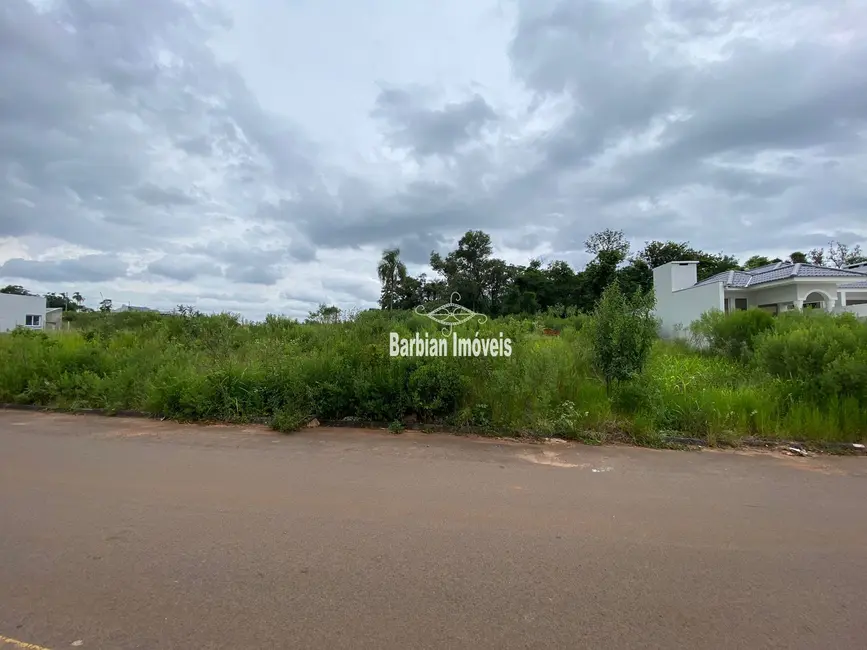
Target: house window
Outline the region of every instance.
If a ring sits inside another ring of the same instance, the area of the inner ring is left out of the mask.
[[[41,325],[41,315],[26,315],[25,322],[26,326],[37,327]]]
[[[735,298],[734,303],[735,301],[735,310],[740,311],[747,311],[747,298]]]
[[[772,314],[776,316],[779,312],[778,305],[776,304],[767,304],[763,305],[759,305],[759,308]]]

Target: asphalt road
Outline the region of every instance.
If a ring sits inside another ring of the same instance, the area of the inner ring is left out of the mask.
[[[867,458],[798,458],[726,452],[681,452],[560,445],[530,445],[433,435],[315,429],[285,437],[256,428],[180,426],[164,422],[0,411],[0,647],[139,649],[371,648],[376,650],[430,648],[663,648],[799,648],[844,650],[867,647]]]

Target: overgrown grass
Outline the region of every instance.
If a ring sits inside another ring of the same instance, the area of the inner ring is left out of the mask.
[[[754,332],[727,324],[717,331],[718,350],[697,352],[681,344],[657,341],[645,371],[633,381],[615,384],[609,397],[603,381],[593,373],[585,316],[556,319],[500,319],[461,326],[458,334],[498,337],[501,331],[512,340],[512,357],[448,358],[390,358],[387,335],[394,330],[407,337],[416,332],[439,335],[431,320],[413,313],[366,312],[347,322],[318,326],[270,316],[264,323],[247,324],[230,315],[161,317],[153,314],[89,314],[66,333],[15,332],[0,337],[0,402],[75,408],[131,409],[159,413],[181,421],[270,421],[277,430],[293,430],[313,416],[325,421],[349,418],[394,423],[413,415],[421,421],[507,434],[557,436],[601,443],[613,435],[655,445],[661,432],[676,432],[718,443],[734,442],[745,436],[823,441],[864,441],[867,428],[867,326],[853,319],[814,314],[786,314]],[[560,336],[542,336],[542,329],[556,325]],[[725,340],[726,332],[735,332],[736,346]]]

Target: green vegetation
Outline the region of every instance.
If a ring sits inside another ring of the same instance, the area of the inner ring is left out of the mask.
[[[187,421],[265,421],[278,431],[293,431],[313,419],[378,421],[397,434],[408,421],[507,434],[566,437],[591,442],[619,439],[656,445],[664,432],[684,434],[714,443],[733,442],[745,436],[823,441],[862,441],[867,432],[867,325],[848,315],[835,317],[822,313],[787,313],[775,318],[760,310],[707,314],[690,329],[697,347],[656,340],[651,293],[653,268],[673,260],[698,260],[699,279],[739,266],[735,257],[693,249],[687,242],[653,241],[633,255],[622,231],[605,230],[588,237],[584,247],[592,260],[579,272],[563,261],[515,266],[493,257],[490,237],[482,231],[468,231],[448,255],[432,252],[429,264],[438,277],[410,276],[397,248],[384,251],[377,271],[382,287],[380,309],[349,315],[333,305],[320,304],[303,323],[271,315],[262,323],[247,323],[230,314],[203,316],[181,305],[171,317],[149,312],[111,313],[111,300],[103,299],[97,311],[85,307],[82,295],[48,294],[49,304],[60,303],[73,330],[49,334],[22,330],[0,337],[0,402],[79,408],[145,411]],[[511,338],[511,357],[389,357],[389,334],[440,336],[439,325],[411,310],[423,304],[429,312],[458,291],[462,305],[490,317],[483,325],[474,319],[454,329],[460,337]],[[832,242],[830,248],[791,253],[789,260],[839,266],[864,259],[859,248]],[[775,260],[756,255],[745,263],[751,269]],[[28,294],[22,286],[9,285],[0,292]]]
[[[633,380],[644,368],[656,336],[658,324],[652,315],[654,303],[652,293],[643,294],[639,292],[630,297],[624,294],[618,282],[613,282],[604,290],[588,330],[594,367],[605,380],[606,391],[610,392],[612,383]]]
[[[472,321],[455,329],[461,334],[512,338],[512,357],[391,358],[388,351],[388,333],[394,330],[407,338],[417,331],[439,336],[437,326],[424,316],[405,311],[372,310],[349,317],[306,322],[271,317],[260,323],[246,323],[230,315],[116,313],[77,313],[70,332],[45,333],[20,330],[0,337],[0,401],[74,408],[136,409],[187,421],[268,421],[278,430],[291,431],[315,417],[322,421],[356,418],[365,421],[434,423],[497,433],[563,437],[593,442],[619,439],[654,445],[663,432],[678,432],[719,444],[746,436],[825,441],[863,441],[867,435],[867,325],[847,315],[836,317],[823,313],[786,313],[766,324],[754,313],[707,317],[700,327],[713,343],[700,353],[681,343],[654,341],[644,362],[645,336],[623,336],[623,327],[604,328],[604,319],[623,323],[642,314],[624,295],[611,290],[595,315],[547,313],[534,316],[494,318],[481,325]],[[606,392],[605,365],[598,360],[609,340],[616,340],[626,361],[616,361],[610,393]],[[542,328],[557,328],[559,336],[542,336]]]

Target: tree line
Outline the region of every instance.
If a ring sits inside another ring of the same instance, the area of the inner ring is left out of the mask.
[[[430,261],[435,277],[409,275],[398,248],[385,249],[378,265],[378,274],[381,285],[380,309],[410,310],[421,304],[448,301],[453,292],[459,293],[463,305],[475,311],[494,316],[513,314],[532,314],[553,309],[565,312],[570,307],[579,311],[592,311],[607,286],[616,279],[626,294],[652,291],[652,269],[672,261],[697,260],[699,281],[728,270],[747,270],[784,260],[780,257],[754,256],[742,264],[733,256],[722,253],[710,253],[693,247],[687,242],[649,240],[639,251],[632,251],[623,231],[606,229],[590,236],[583,245],[593,259],[582,270],[576,271],[566,261],[558,260],[545,264],[540,259],[531,259],[527,265],[513,265],[494,257],[490,235],[477,229],[464,233],[454,250],[443,256],[436,252],[431,252]],[[866,261],[858,245],[851,247],[839,242],[830,242],[828,247],[790,253],[786,261],[840,267]]]
[[[86,299],[80,292],[76,291],[70,295],[66,292],[60,293],[49,292],[44,295],[46,301],[46,305],[48,309],[60,308],[72,312],[91,312],[95,310],[85,305]],[[0,288],[0,293],[5,294],[28,296],[39,295],[30,292],[21,285],[7,285],[4,287]],[[99,304],[98,311],[106,312],[110,312],[112,308],[112,301],[109,299],[103,299]]]

